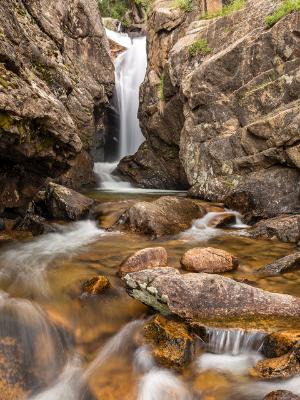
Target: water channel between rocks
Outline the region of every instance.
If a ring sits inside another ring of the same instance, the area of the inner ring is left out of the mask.
[[[151,310],[127,295],[122,282],[116,275],[118,267],[127,256],[144,247],[163,246],[168,250],[169,265],[178,269],[181,255],[188,249],[195,246],[211,246],[227,250],[239,258],[240,265],[237,270],[225,275],[252,281],[258,287],[275,292],[299,295],[300,276],[296,273],[289,273],[279,277],[263,278],[255,274],[257,268],[291,252],[294,246],[274,241],[255,240],[247,237],[245,228],[239,224],[233,229],[223,229],[206,228],[205,220],[196,222],[192,228],[177,236],[152,240],[145,236],[123,231],[108,231],[98,228],[93,221],[85,221],[65,226],[63,233],[48,234],[35,239],[2,247],[0,260],[1,274],[0,278],[1,300],[0,332],[1,336],[0,351],[5,360],[11,346],[16,346],[18,356],[25,349],[27,353],[19,365],[11,360],[10,383],[13,400],[28,398],[32,400],[130,399],[134,400],[193,399],[260,399],[274,388],[287,388],[299,392],[299,377],[283,382],[268,382],[258,381],[248,376],[248,370],[261,357],[259,350],[262,338],[262,333],[221,330],[211,331],[206,352],[198,357],[183,373],[176,374],[155,364],[149,351],[141,345],[139,338],[143,321],[151,316]],[[110,205],[101,222],[108,225],[117,210],[124,206],[124,201],[154,200],[159,194],[132,193],[124,194],[96,191],[88,195]],[[112,287],[96,298],[85,299],[80,296],[81,282],[98,274],[108,276]]]

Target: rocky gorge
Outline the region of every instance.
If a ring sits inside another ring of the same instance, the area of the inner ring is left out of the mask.
[[[300,0],[125,0],[72,0],[62,1],[10,0],[0,3],[0,385],[2,400],[136,400],[298,400],[300,395],[300,252],[299,76]],[[138,101],[138,89],[145,65],[147,41],[147,70]],[[123,150],[132,148],[138,150],[134,155]]]

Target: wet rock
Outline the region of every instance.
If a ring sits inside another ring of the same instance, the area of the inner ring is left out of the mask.
[[[153,248],[146,248],[138,251],[131,256],[130,256],[120,265],[119,270],[119,275],[123,276],[128,273],[140,271],[146,269],[166,267],[168,262],[168,257],[166,249],[162,247],[155,247]]]
[[[57,232],[60,230],[58,225],[49,223],[46,219],[38,215],[32,214],[27,214],[24,218],[15,228],[17,230],[25,231],[29,231],[35,236],[41,235],[41,234]]]
[[[220,273],[227,272],[237,268],[238,266],[238,259],[229,253],[223,250],[209,247],[207,248],[199,248],[201,247],[188,250],[182,257],[180,262],[183,269],[192,272]]]
[[[270,392],[269,394],[265,396],[263,400],[300,400],[300,397],[289,391],[285,390],[278,390],[276,391]]]
[[[187,327],[184,323],[167,319],[160,315],[158,315],[144,325],[144,335],[146,342],[152,350],[152,354],[157,362],[164,367],[179,370],[189,363],[192,358],[194,349],[193,346],[193,339],[190,334]]]
[[[0,73],[1,78],[0,87],[1,92],[0,105],[0,157],[2,161],[0,169],[0,207],[18,209],[21,213],[39,189],[44,185],[48,178],[57,179],[72,169],[76,176],[76,181],[68,175],[68,180],[74,188],[91,182],[92,170],[92,162],[87,158],[86,168],[81,168],[82,155],[86,156],[94,142],[95,133],[104,136],[104,112],[112,94],[114,85],[114,70],[104,29],[95,0],[50,0],[49,2],[19,1],[0,2],[0,56],[1,60]]]
[[[96,295],[100,294],[111,286],[110,282],[108,278],[104,276],[96,276],[98,277],[94,277],[87,281],[82,284],[82,293],[92,295]]]
[[[269,238],[273,239],[274,238],[282,241],[287,242],[297,243],[300,239],[300,215],[284,215],[261,221],[254,225],[253,229],[249,231],[250,235],[256,238],[258,237]]]
[[[3,218],[0,218],[0,231],[4,231],[5,229],[5,222]]]
[[[210,221],[209,226],[211,226],[216,228],[220,228],[227,227],[235,223],[236,221],[236,216],[233,214],[227,213],[223,213],[219,215],[217,215]]]
[[[300,252],[296,252],[285,257],[279,259],[272,263],[267,265],[260,268],[257,272],[263,275],[271,276],[274,275],[274,276],[282,274],[293,271],[299,270],[300,268]]]
[[[300,330],[288,330],[286,331],[281,331],[275,332],[267,336],[264,341],[262,349],[262,353],[267,357],[270,358],[282,356],[290,351],[294,348],[298,347],[300,348]]]
[[[49,183],[46,192],[46,202],[47,210],[51,217],[55,219],[71,220],[74,221],[84,218],[88,215],[90,208],[95,201],[73,190],[57,184],[53,183]]]
[[[279,357],[267,359],[262,360],[257,363],[255,367],[250,370],[250,375],[257,378],[264,379],[274,379],[283,378],[285,379],[290,378],[300,373],[300,363],[294,351]]]
[[[166,267],[127,274],[124,278],[129,295],[164,314],[175,314],[186,320],[196,322],[221,318],[231,319],[254,318],[263,318],[286,317],[300,317],[300,299],[289,295],[273,293],[238,282],[224,276],[202,273],[191,273],[181,275],[177,269]]]
[[[131,229],[137,231],[157,237],[177,234],[181,231],[188,229],[191,225],[193,220],[203,216],[203,212],[200,206],[192,200],[183,198],[171,197],[166,196],[152,202],[138,202],[128,210],[128,222]]]

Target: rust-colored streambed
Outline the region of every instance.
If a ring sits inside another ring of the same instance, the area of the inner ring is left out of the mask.
[[[83,221],[66,227],[63,233],[51,234],[26,242],[14,243],[7,248],[2,248],[0,260],[1,271],[0,280],[1,295],[0,302],[0,373],[1,399],[70,400],[93,399],[100,400],[187,400],[192,399],[221,400],[230,398],[243,399],[261,399],[269,392],[276,389],[287,389],[299,392],[300,378],[294,378],[287,381],[265,382],[250,378],[247,370],[261,357],[256,346],[260,337],[253,335],[248,345],[238,345],[244,332],[234,333],[229,342],[235,343],[235,351],[229,343],[223,354],[208,352],[197,358],[182,374],[174,373],[156,365],[149,351],[142,346],[141,335],[142,321],[150,316],[151,310],[127,295],[122,282],[116,275],[118,267],[125,258],[137,250],[155,245],[164,246],[169,254],[169,266],[180,268],[180,258],[187,249],[196,246],[213,246],[229,251],[239,259],[239,268],[226,276],[252,281],[258,287],[275,292],[299,295],[300,274],[295,272],[278,277],[263,278],[254,273],[258,268],[294,251],[293,245],[273,241],[255,240],[245,236],[246,229],[235,229],[200,231],[193,230],[177,236],[152,241],[145,236],[123,231],[108,231],[98,229],[93,222]],[[109,202],[102,223],[108,225],[120,208],[124,207],[124,200],[154,199],[156,195],[131,193],[125,194],[93,192],[91,196],[103,202]],[[86,298],[81,297],[81,282],[93,277],[98,274],[108,276],[112,287],[98,297]],[[225,332],[219,332],[219,336],[224,338]],[[288,327],[294,323],[287,320]],[[256,344],[253,348],[252,338]]]

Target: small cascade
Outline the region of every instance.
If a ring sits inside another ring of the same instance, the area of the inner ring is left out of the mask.
[[[212,328],[207,330],[207,346],[206,344],[207,353],[198,358],[197,365],[200,371],[212,369],[228,373],[243,375],[262,358],[261,354],[259,352],[262,346],[266,334],[262,332],[250,331],[246,331],[238,329],[228,329],[230,330]]]
[[[250,352],[258,352],[261,348],[264,339],[266,334],[262,332],[250,331],[245,331],[241,329],[217,329],[211,328],[207,330],[207,350],[212,353],[219,354],[226,354],[237,355]]]
[[[235,216],[235,223],[229,226],[232,229],[246,229],[250,227],[243,223],[241,218],[242,218],[241,214],[235,211],[230,210],[226,210],[223,212],[209,212],[199,219],[195,220],[191,228],[187,230],[180,235],[180,238],[195,241],[206,241],[212,238],[220,235],[224,233],[221,229],[216,228],[212,226],[211,227],[212,223],[216,217],[224,215],[225,216],[229,214]]]
[[[88,220],[74,223],[61,228],[61,232],[47,234],[37,238],[29,243],[25,243],[11,249],[4,251],[0,258],[0,280],[8,285],[13,289],[20,286],[26,290],[45,295],[50,291],[45,277],[46,267],[57,258],[65,255],[69,256],[81,250],[83,246],[90,244],[98,238],[105,234],[110,234],[103,230],[98,229],[95,222]]]
[[[132,187],[129,183],[125,183],[111,174],[116,167],[118,161],[125,156],[135,153],[144,139],[139,124],[138,116],[139,98],[139,89],[144,79],[147,66],[146,41],[146,37],[139,37],[131,39],[127,34],[105,30],[109,38],[127,49],[116,58],[115,63],[115,79],[116,83],[115,92],[115,99],[113,99],[113,103],[118,105],[119,116],[120,118],[118,150],[118,158],[115,163],[109,163],[107,166],[106,163],[96,163],[94,170],[98,177],[101,184],[101,188],[105,190],[114,190],[118,188],[124,189]]]

